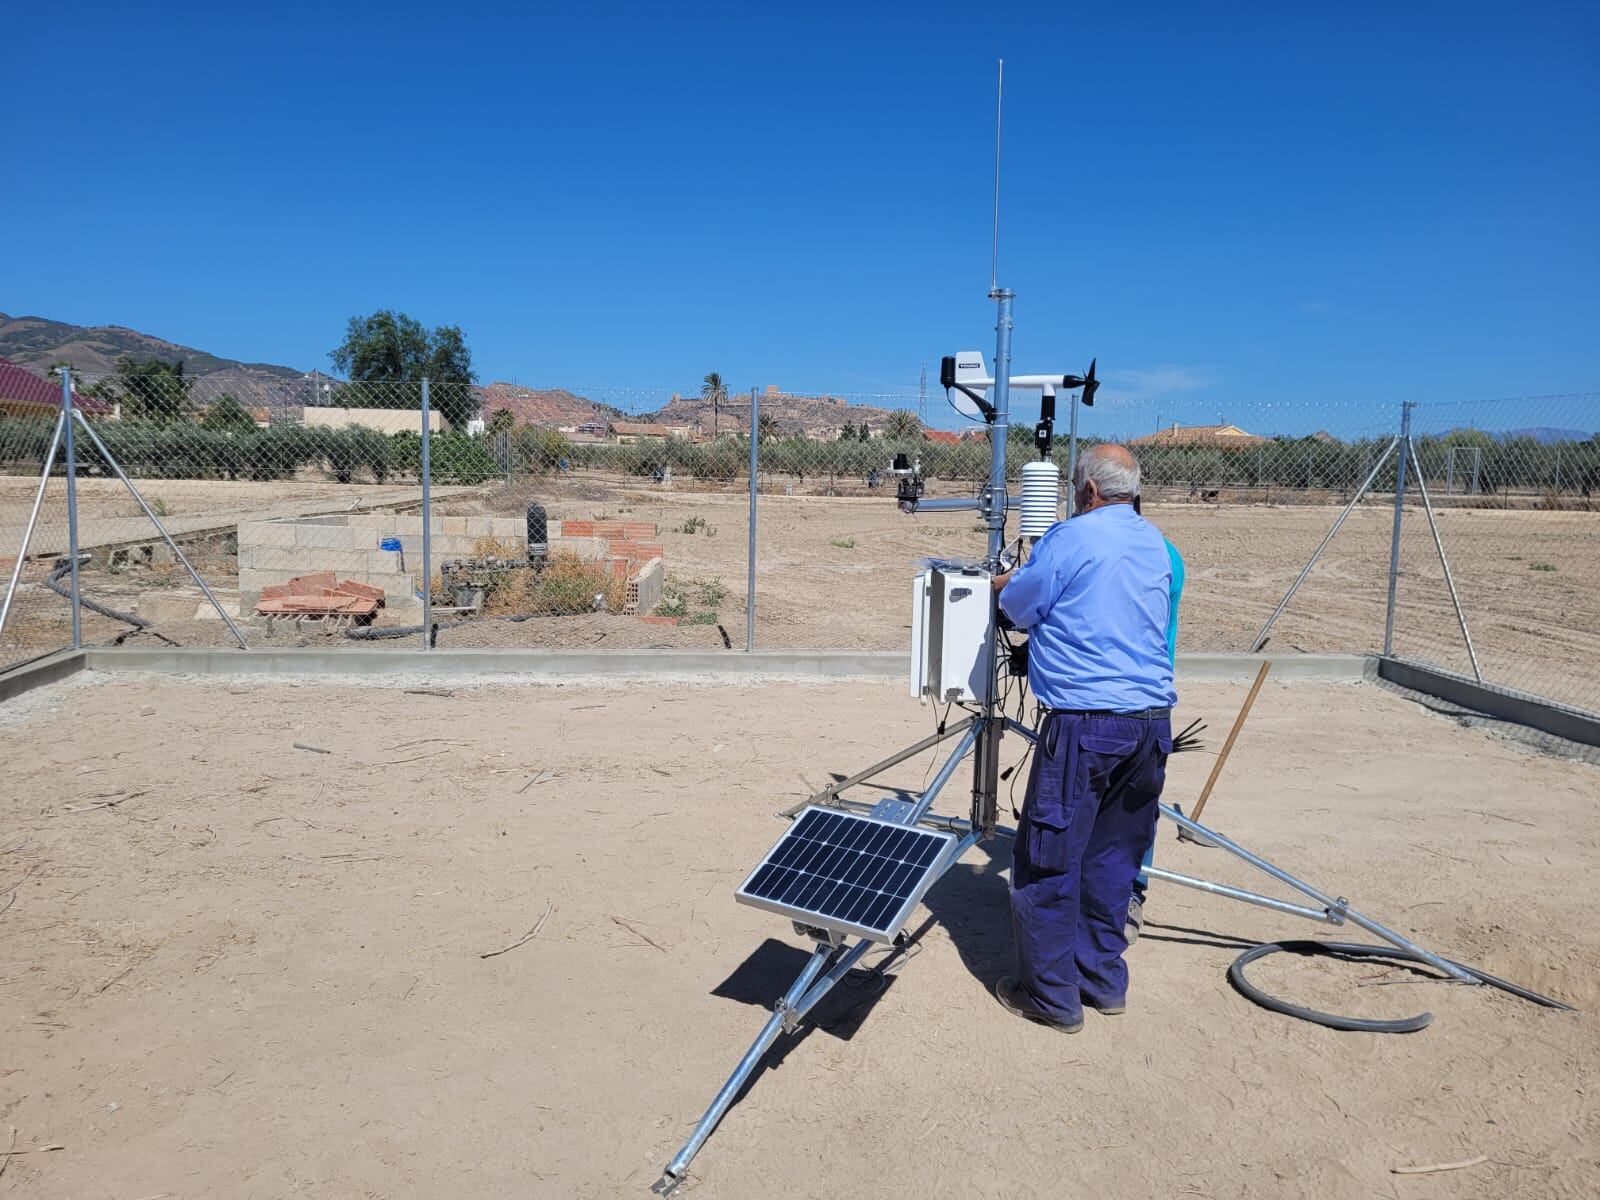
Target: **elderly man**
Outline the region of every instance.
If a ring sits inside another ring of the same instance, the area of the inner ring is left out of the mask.
[[[1135,878],[1153,840],[1167,757],[1171,750],[1170,709],[1175,700],[1168,636],[1173,566],[1162,534],[1133,509],[1140,478],[1138,464],[1125,447],[1101,444],[1081,454],[1075,475],[1075,517],[1057,524],[1037,543],[1028,564],[995,580],[1002,611],[1030,635],[1029,683],[1045,711],[1013,853],[1011,895],[1019,974],[1000,979],[996,997],[1011,1012],[1067,1033],[1082,1029],[1084,1004],[1111,1015],[1126,1010],[1125,921]]]

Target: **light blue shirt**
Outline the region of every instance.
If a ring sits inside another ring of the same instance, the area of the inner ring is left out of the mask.
[[[1163,534],[1126,504],[1112,504],[1055,525],[1035,545],[1031,559],[1018,569],[1000,595],[1000,607],[1018,627],[1030,631],[1029,684],[1041,703],[1051,708],[1132,712],[1176,703],[1169,636],[1174,608],[1172,560]]]

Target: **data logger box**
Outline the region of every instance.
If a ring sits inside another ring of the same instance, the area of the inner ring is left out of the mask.
[[[994,603],[990,572],[974,567],[934,567],[915,575],[912,602],[912,636],[909,693],[914,698],[930,697],[937,702],[987,703],[994,688]]]

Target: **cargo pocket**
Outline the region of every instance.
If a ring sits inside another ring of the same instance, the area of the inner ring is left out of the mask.
[[[1079,720],[1058,718],[1051,722],[1039,747],[1038,770],[1030,806],[1026,814],[1026,856],[1032,874],[1043,876],[1061,874],[1070,862],[1071,824],[1078,792],[1075,784],[1079,756],[1078,741],[1082,725]]]

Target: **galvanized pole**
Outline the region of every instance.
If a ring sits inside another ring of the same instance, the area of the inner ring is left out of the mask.
[[[757,501],[759,465],[759,389],[751,388],[749,456],[749,497],[747,564],[747,609],[746,649],[749,653],[755,649],[756,607]]]
[[[1075,514],[1075,472],[1078,450],[1079,399],[1069,394],[1068,401],[1071,408],[1069,427],[1069,449],[1066,469],[1067,485],[1067,494],[1065,512],[1066,517],[1070,519]]]
[[[1412,402],[1402,402],[1402,419],[1395,494],[1390,564],[1389,568],[1383,654],[1386,658],[1392,656],[1401,542],[1403,504],[1408,462],[1411,455],[1411,440],[1410,431]]]
[[[422,420],[420,462],[422,501],[422,601],[423,651],[431,650],[433,641],[432,618],[431,564],[430,427],[430,381],[424,377],[421,387],[421,416]]]
[[[81,613],[81,588],[79,564],[79,535],[75,480],[76,472],[74,427],[74,403],[71,371],[64,366],[61,371],[62,379],[62,401],[63,439],[65,467],[71,585],[70,592],[72,649],[82,648]]]

